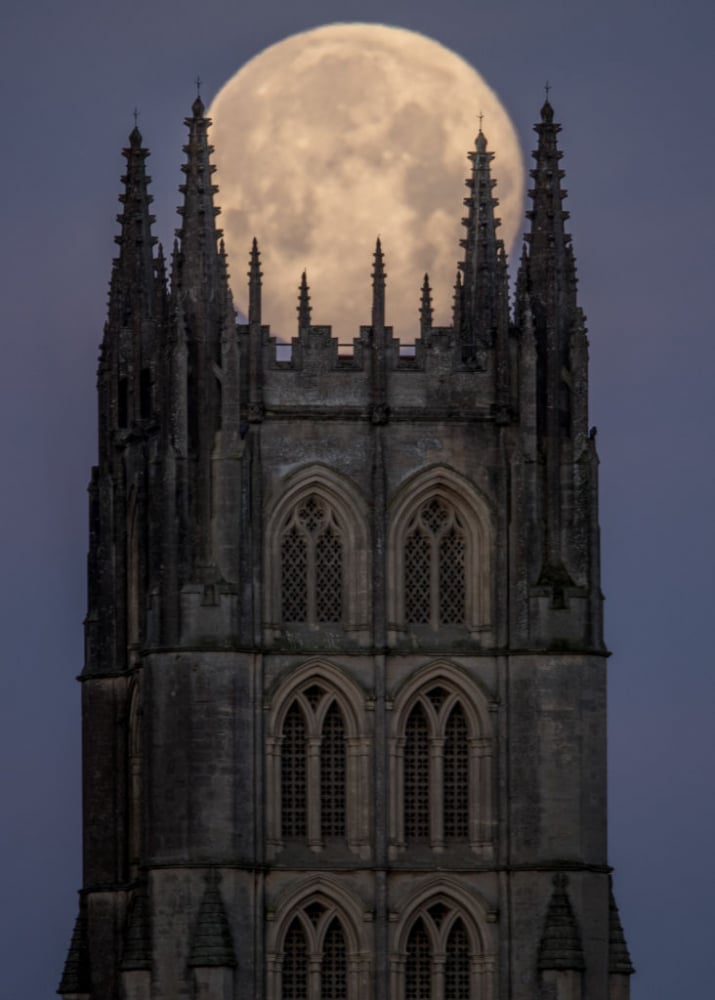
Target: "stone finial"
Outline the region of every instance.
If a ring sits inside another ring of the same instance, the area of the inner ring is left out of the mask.
[[[70,947],[67,956],[61,981],[57,991],[59,995],[72,994],[90,994],[90,985],[89,953],[87,938],[87,921],[84,907],[80,903],[80,910],[74,926]]]
[[[237,966],[230,926],[219,888],[218,874],[212,871],[207,877],[206,886],[200,906],[189,957],[188,966],[195,968],[219,967],[230,968]]]
[[[567,890],[568,878],[565,873],[556,873],[553,879],[554,887],[545,920],[538,956],[538,967],[540,971],[553,970],[583,970],[585,965],[580,933]]]
[[[261,323],[261,302],[262,272],[260,268],[260,253],[256,237],[253,237],[252,244],[248,276],[249,280],[249,302],[248,317],[249,323]]]
[[[146,970],[151,969],[151,935],[149,902],[146,885],[143,884],[136,889],[132,898],[125,935],[124,948],[121,966],[122,970]]]
[[[375,249],[373,257],[374,261],[372,275],[373,287],[372,323],[373,329],[379,326],[384,326],[385,318],[385,300],[386,274],[384,266],[384,258],[381,245],[381,241],[378,235],[376,242]]]
[[[419,314],[420,316],[420,333],[423,338],[432,327],[433,323],[432,294],[428,274],[425,272],[421,292],[421,301]]]
[[[609,888],[609,974],[631,975],[635,970],[632,964],[622,925],[618,908],[616,903],[611,884]]]
[[[302,273],[299,288],[299,297],[297,309],[298,317],[298,326],[299,330],[308,328],[311,324],[311,311],[309,289],[307,282],[307,277],[305,269]]]

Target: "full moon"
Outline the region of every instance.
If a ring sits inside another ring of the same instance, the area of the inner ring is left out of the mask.
[[[515,129],[498,98],[473,67],[443,45],[415,32],[377,24],[331,24],[291,36],[256,55],[223,86],[210,106],[221,219],[232,270],[231,282],[238,307],[246,311],[246,265],[252,237],[258,238],[263,272],[263,323],[270,323],[272,333],[287,341],[296,334],[297,286],[305,268],[310,288],[313,324],[330,324],[341,342],[351,342],[361,324],[370,324],[372,253],[379,234],[387,273],[386,319],[405,343],[417,336],[420,289],[425,271],[430,273],[436,324],[449,324],[457,261],[462,259],[465,180],[472,170],[466,154],[474,148],[480,114],[489,149],[495,153],[492,165],[502,225],[498,232],[509,251],[517,235],[523,214],[524,164]]]

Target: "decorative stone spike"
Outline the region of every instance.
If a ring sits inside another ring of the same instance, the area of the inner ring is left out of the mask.
[[[207,878],[207,884],[200,907],[189,958],[188,965],[193,968],[220,967],[233,968],[236,964],[236,960],[230,927],[219,889],[217,876],[212,872]]]
[[[311,312],[309,288],[305,269],[302,273],[299,289],[299,301],[297,309],[298,317],[298,326],[299,330],[306,329],[311,325]]]
[[[142,885],[135,890],[131,903],[125,937],[124,953],[121,966],[122,970],[144,970],[151,969],[151,933],[149,904],[146,886]]]
[[[87,922],[83,907],[82,905],[74,926],[70,947],[67,956],[61,981],[57,991],[61,995],[89,995],[90,984],[89,953],[87,939]]]
[[[635,970],[632,964],[620,918],[619,912],[611,886],[609,894],[609,973],[615,974],[632,975]]]
[[[456,335],[459,336],[462,327],[463,297],[463,290],[461,272],[458,270],[455,282],[453,298],[453,325]]]
[[[375,245],[373,270],[372,274],[373,286],[372,325],[374,329],[380,326],[384,326],[385,320],[385,298],[386,276],[384,265],[384,260],[380,238],[378,237]]]
[[[557,873],[553,879],[554,888],[547,912],[539,950],[538,967],[540,971],[551,970],[569,970],[582,971],[585,967],[580,933],[567,891],[568,877],[562,873]]]
[[[420,319],[420,329],[421,335],[423,338],[432,327],[433,323],[432,294],[428,274],[425,272],[421,292]]]
[[[250,258],[250,265],[248,274],[249,280],[249,304],[248,317],[249,323],[261,324],[261,302],[262,272],[260,269],[260,252],[258,246],[257,240],[254,236],[252,243]]]

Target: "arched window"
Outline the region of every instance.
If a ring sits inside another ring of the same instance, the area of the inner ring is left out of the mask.
[[[412,929],[407,942],[407,957],[405,967],[405,1000],[432,1000],[432,951],[430,939],[422,920],[418,919]]]
[[[320,851],[329,845],[336,850],[345,845],[365,857],[369,852],[369,814],[365,803],[370,771],[370,761],[366,751],[369,742],[364,730],[364,696],[332,666],[320,664],[291,673],[286,691],[279,692],[267,721],[266,800],[267,839],[271,856],[284,849],[288,841],[303,841],[312,851]]]
[[[399,644],[405,640],[407,631],[416,631],[422,641],[437,640],[444,629],[460,634],[466,630],[472,638],[487,644],[491,641],[493,593],[493,516],[490,508],[473,483],[448,468],[440,466],[425,470],[405,481],[391,501],[389,510],[387,607],[390,642]]]
[[[407,527],[404,560],[404,599],[406,624],[430,624],[434,627],[444,624],[465,624],[466,606],[465,556],[466,546],[464,525],[460,516],[452,504],[442,497],[433,497],[420,505]]]
[[[308,1000],[308,951],[305,935],[300,921],[297,917],[292,923],[286,935],[284,947],[282,970],[282,1000]]]
[[[299,704],[294,702],[286,716],[283,733],[283,750],[281,758],[282,834],[284,839],[303,838],[307,833],[307,802],[306,759],[307,745],[305,716]]]
[[[472,895],[459,886],[445,886],[444,890],[424,893],[417,905],[407,906],[402,924],[396,928],[396,946],[393,959],[394,1000],[482,1000],[494,996],[493,970],[495,961],[485,946],[490,939],[486,929],[487,916]]]
[[[493,744],[490,711],[482,693],[470,678],[460,676],[459,666],[436,663],[425,670],[399,692],[395,698],[390,743],[390,780],[393,793],[390,800],[391,856],[395,859],[404,849],[461,850],[465,847],[484,857],[491,857],[493,850]]]
[[[281,566],[281,618],[284,623],[331,624],[341,623],[343,615],[343,532],[334,511],[324,498],[316,493],[311,493],[294,507],[282,525],[280,546]]]

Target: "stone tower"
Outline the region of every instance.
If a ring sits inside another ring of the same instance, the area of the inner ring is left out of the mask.
[[[70,1000],[627,1000],[632,969],[611,888],[606,852],[606,654],[602,633],[595,432],[587,425],[587,334],[577,295],[553,112],[548,100],[541,109],[526,243],[510,312],[506,257],[498,232],[487,142],[480,130],[473,150],[452,326],[434,327],[429,279],[424,279],[415,349],[402,351],[386,321],[386,270],[379,240],[373,258],[371,319],[346,351],[324,326],[313,326],[306,275],[299,286],[297,333],[288,360],[262,321],[260,256],[255,240],[250,254],[248,322],[237,326],[220,238],[204,107],[198,98],[188,119],[183,206],[167,284],[162,252],[154,253],[144,147],[136,127],[129,138],[118,244],[99,368],[99,460],[90,483],[89,602],[82,690],[84,745],[84,877],[76,926],[58,993]]]

